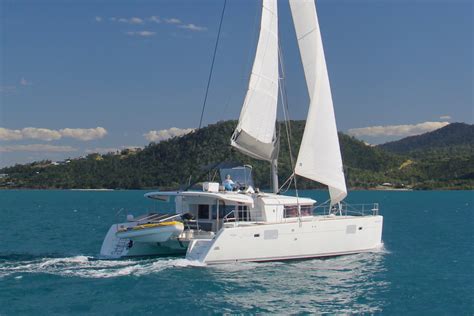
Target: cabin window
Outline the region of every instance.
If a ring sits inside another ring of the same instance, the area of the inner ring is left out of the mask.
[[[226,215],[228,219],[229,218],[233,218],[235,217],[234,214],[227,216],[229,214],[236,209],[236,206],[232,205],[226,205],[222,203],[222,204],[219,205],[219,219],[223,219]],[[217,219],[217,207],[218,206],[214,205],[212,207],[212,219]]]
[[[284,208],[284,218],[289,218],[298,217],[298,205],[285,205]],[[300,208],[301,216],[311,216],[312,214],[312,205],[301,205]]]
[[[301,216],[310,216],[314,215],[312,213],[312,205],[302,205],[300,206]]]
[[[250,214],[248,207],[246,206],[239,205],[236,209],[238,213],[238,217],[239,221],[251,221]]]
[[[202,204],[198,205],[198,219],[209,219],[209,205],[200,205]]]
[[[296,205],[285,205],[284,208],[284,218],[289,218],[298,217],[298,206]]]

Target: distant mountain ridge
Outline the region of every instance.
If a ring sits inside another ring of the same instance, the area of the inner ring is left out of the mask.
[[[268,162],[258,161],[243,155],[230,146],[229,141],[237,121],[225,121],[213,124],[181,137],[177,137],[158,143],[151,143],[143,149],[133,150],[128,149],[108,154],[90,154],[86,157],[72,158],[62,162],[42,161],[0,169],[0,188],[75,189],[176,189],[193,181],[204,181],[202,166],[228,161],[233,161],[252,165],[255,184],[261,188],[270,188],[270,171]],[[374,147],[343,133],[339,135],[347,184],[350,189],[361,189],[380,188],[384,184],[392,188],[435,189],[474,189],[474,164],[472,139],[466,139],[473,127],[466,124],[452,124],[451,128],[437,131],[400,141],[401,151],[395,142],[385,144],[392,147],[390,151],[381,146]],[[282,137],[280,146],[279,165],[279,179],[282,184],[293,172],[286,137]],[[291,142],[293,156],[297,155],[306,121],[291,121]],[[298,177],[298,189],[323,188],[321,184]],[[438,141],[436,137],[444,138],[444,142]],[[443,145],[456,143],[455,147]],[[284,130],[284,126],[280,126],[280,130]]]
[[[405,154],[416,151],[432,150],[434,149],[456,147],[474,147],[474,125],[463,123],[451,123],[451,124],[431,132],[419,135],[407,137],[400,140],[386,143],[379,145],[378,147],[391,152],[401,154]]]

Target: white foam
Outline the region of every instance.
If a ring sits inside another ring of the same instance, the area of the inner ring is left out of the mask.
[[[76,257],[60,258],[46,259],[46,260],[41,263],[40,263],[39,267],[43,269],[44,269],[50,266],[62,265],[71,264],[69,263],[78,264],[84,264],[89,262],[89,257],[83,256],[74,256]]]
[[[56,258],[45,258],[37,260],[27,261],[12,261],[0,263],[0,278],[13,274],[26,273],[43,273],[70,277],[95,278],[108,278],[133,275],[141,276],[156,273],[171,268],[176,267],[180,268],[187,267],[201,267],[206,265],[196,261],[192,261],[184,259],[159,259],[137,260],[97,260],[92,257],[82,256],[72,256],[74,257]]]
[[[202,262],[196,260],[180,259],[174,259],[173,262],[174,266],[179,267],[186,267],[190,266],[195,267],[202,267],[206,266],[206,264]]]

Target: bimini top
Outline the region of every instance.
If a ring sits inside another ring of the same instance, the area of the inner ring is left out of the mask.
[[[171,196],[197,197],[201,197],[218,199],[224,201],[244,204],[253,207],[254,201],[252,197],[248,195],[240,193],[234,192],[216,192],[194,191],[171,191],[167,192],[151,192],[144,195],[147,198],[164,201],[168,201]]]

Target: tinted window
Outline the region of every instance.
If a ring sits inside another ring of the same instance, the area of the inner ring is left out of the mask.
[[[309,216],[313,215],[312,212],[312,205],[301,205],[301,210],[300,208],[301,214],[301,216]]]
[[[228,216],[227,215],[233,211],[236,207],[237,206],[220,204],[219,207],[219,219],[223,219],[226,215],[228,219],[229,218],[234,218],[234,216],[233,214]],[[217,207],[218,206],[214,205],[212,207],[212,219],[217,219]]]
[[[284,208],[284,217],[287,218],[298,217],[298,206],[296,205],[285,205]]]
[[[287,218],[298,217],[298,205],[285,205],[284,208],[284,217]],[[300,205],[300,208],[301,216],[311,216],[312,214],[312,205]]]
[[[247,206],[239,206],[237,207],[238,213],[238,219],[241,221],[250,221],[250,214]]]
[[[198,219],[209,219],[209,205],[198,205]]]

